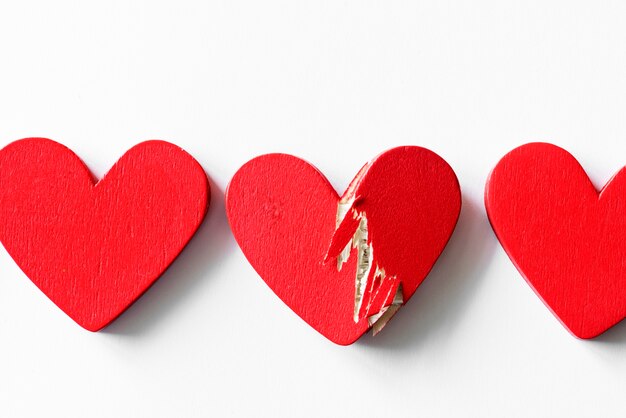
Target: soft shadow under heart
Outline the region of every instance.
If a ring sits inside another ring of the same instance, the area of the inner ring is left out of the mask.
[[[356,343],[373,348],[412,349],[422,344],[428,339],[448,332],[454,327],[464,308],[472,298],[485,271],[491,260],[490,256],[497,243],[485,214],[475,203],[463,196],[463,203],[458,224],[447,246],[428,276],[412,297],[381,333],[374,337],[369,332]]]
[[[607,344],[613,345],[617,344],[621,345],[626,342],[626,320],[622,320],[622,321],[615,325],[602,334],[595,338],[587,341],[593,344],[597,343],[602,344]]]

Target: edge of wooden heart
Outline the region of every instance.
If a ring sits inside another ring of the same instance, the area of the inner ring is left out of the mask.
[[[99,180],[95,176],[82,159],[73,151],[68,147],[54,140],[42,137],[29,137],[14,141],[8,144],[0,150],[0,154],[12,147],[18,146],[26,141],[38,143],[56,147],[67,153],[78,162],[85,175],[88,176],[92,183],[92,187],[97,187],[107,176],[127,155],[136,150],[147,145],[154,145],[158,144],[163,146],[172,147],[178,151],[183,153],[202,175],[201,178],[204,183],[204,188],[205,192],[201,204],[203,209],[202,213],[198,219],[198,223],[194,227],[192,232],[180,250],[165,267],[151,282],[146,288],[135,297],[122,309],[107,320],[96,326],[90,326],[81,323],[52,300],[22,269],[19,263],[15,259],[14,261],[30,282],[36,286],[42,294],[70,318],[80,326],[88,331],[95,332],[102,330],[113,322],[143,296],[171,266],[185,249],[189,243],[196,234],[206,217],[211,200],[211,186],[207,175],[200,163],[189,153],[182,148],[172,143],[162,140],[147,140],[136,144],[123,153]],[[13,260],[13,256],[5,249]]]
[[[519,146],[506,153],[496,164],[489,174],[486,181],[484,195],[484,204],[486,211],[488,220],[496,238],[516,269],[535,294],[554,316],[570,334],[579,339],[586,340],[593,339],[603,334],[617,324],[626,319],[626,315],[622,318],[616,321],[601,332],[586,334],[576,332],[557,314],[538,291],[514,258],[510,255],[508,250],[503,243],[500,235],[497,229],[494,225],[493,216],[490,212],[490,205],[489,201],[491,180],[494,173],[503,161],[510,157],[511,154],[530,147],[539,147],[548,148],[552,151],[556,151],[561,153],[572,161],[579,169],[589,183],[590,187],[594,189],[599,198],[615,178],[621,173],[626,170],[626,166],[618,170],[611,177],[600,190],[595,187],[585,169],[575,156],[565,149],[554,144],[546,142],[531,142]]]

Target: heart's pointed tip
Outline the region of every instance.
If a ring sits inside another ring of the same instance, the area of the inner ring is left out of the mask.
[[[580,340],[591,340],[595,338],[596,336],[597,335],[592,335],[581,333],[576,333],[569,330],[571,335],[577,339]]]
[[[353,345],[353,344],[361,338],[364,334],[364,333],[356,337],[346,339],[338,338],[334,338],[329,336],[325,336],[328,340],[335,344],[339,346],[345,347]]]
[[[612,327],[599,331],[597,330],[593,331],[578,329],[573,329],[566,326],[566,328],[572,336],[573,336],[577,339],[582,340],[592,340],[608,331]]]
[[[108,325],[108,323],[103,325],[101,324],[84,324],[77,321],[75,322],[83,329],[92,333],[97,333]]]
[[[74,315],[70,315],[66,312],[65,312],[69,317],[71,319],[84,330],[94,333],[96,333],[102,330],[107,327],[115,321],[119,315],[112,318],[95,318],[97,317],[89,318],[78,318]]]

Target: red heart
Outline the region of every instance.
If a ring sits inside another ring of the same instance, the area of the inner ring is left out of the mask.
[[[14,142],[0,151],[0,240],[24,273],[61,309],[81,326],[91,331],[97,331],[110,323],[146,291],[174,260],[194,234],[205,215],[209,199],[207,178],[201,166],[188,154],[174,145],[161,141],[144,142],[130,149],[99,182],[95,182],[88,169],[77,156],[65,147],[48,139],[31,138]]]
[[[531,143],[515,149],[503,157],[492,172],[487,182],[485,200],[488,217],[501,244],[517,268],[538,295],[571,333],[580,338],[594,338],[626,317],[626,173],[623,169],[615,175],[600,192],[596,190],[578,161],[566,151],[554,145],[543,143]]]
[[[271,289],[297,314],[315,329],[335,343],[345,345],[353,343],[379,318],[382,327],[398,308],[410,298],[429,272],[451,236],[460,212],[461,196],[457,178],[449,165],[432,151],[418,147],[400,147],[385,152],[364,166],[341,199],[322,173],[306,162],[290,155],[274,154],[257,157],[240,168],[231,181],[226,194],[226,209],[233,233],[248,260]],[[365,271],[360,305],[354,302],[357,296],[357,257]],[[339,259],[345,259],[347,251],[353,252],[338,272]],[[364,222],[367,227],[367,234],[356,232],[364,230]],[[357,242],[356,249],[345,247]],[[346,217],[338,216],[338,208]]]

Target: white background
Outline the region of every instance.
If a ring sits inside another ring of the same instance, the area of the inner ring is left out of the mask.
[[[465,417],[623,417],[626,412],[626,322],[593,341],[578,341],[567,332],[537,298],[511,264],[489,227],[482,202],[484,180],[499,158],[517,145],[536,140],[551,141],[566,148],[580,160],[598,188],[626,162],[626,3],[621,1],[291,1],[1,1],[0,6],[0,146],[27,136],[46,136],[68,145],[100,176],[132,145],[153,137],[177,143],[197,158],[211,178],[213,202],[206,221],[183,254],[150,291],[107,329],[94,335],[77,326],[36,289],[1,248],[0,253],[0,417],[372,416]],[[424,145],[442,155],[458,173],[464,198],[460,221],[450,243],[425,283],[379,337],[366,336],[350,347],[335,346],[309,327],[277,299],[248,264],[228,230],[222,193],[237,167],[258,154],[280,151],[295,154],[317,165],[341,192],[362,164],[384,150],[400,144]]]

